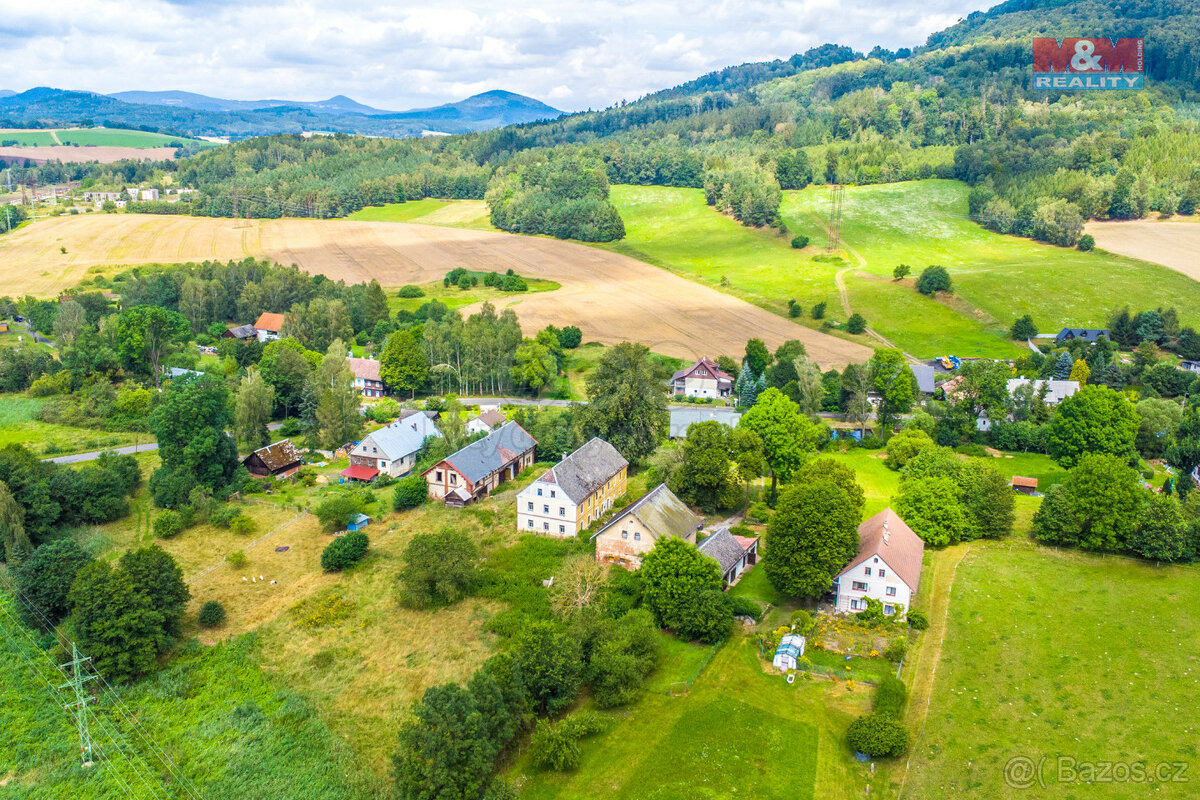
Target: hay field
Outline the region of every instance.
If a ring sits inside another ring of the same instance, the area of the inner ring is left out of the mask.
[[[1160,264],[1200,281],[1200,223],[1186,218],[1178,218],[1171,220],[1145,220],[1090,222],[1085,227],[1085,232],[1094,236],[1098,248],[1111,252]]]
[[[437,280],[454,267],[503,271],[511,268],[523,276],[556,281],[562,290],[514,298],[510,303],[528,333],[550,324],[580,326],[585,340],[612,344],[629,339],[643,342],[659,353],[690,359],[702,354],[741,354],[747,338],[760,337],[772,348],[791,338],[804,341],[812,358],[824,368],[867,360],[871,349],[799,325],[746,302],[623,255],[569,242],[475,230],[392,223],[339,220],[240,220],[126,214],[59,217],[30,225],[0,239],[0,294],[51,296],[81,280],[88,272],[138,264],[263,257],[349,282],[377,279],[385,288]]]

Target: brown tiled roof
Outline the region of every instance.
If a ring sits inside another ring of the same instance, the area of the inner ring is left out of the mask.
[[[892,509],[887,508],[864,522],[858,528],[860,547],[858,555],[839,573],[839,577],[858,566],[871,557],[877,556],[885,562],[902,581],[915,593],[919,583],[924,545],[923,541]]]
[[[257,456],[267,468],[273,471],[280,470],[303,459],[302,455],[288,438],[257,450],[251,454]]]
[[[278,332],[282,329],[284,322],[284,315],[280,313],[263,312],[254,324],[255,329]]]
[[[689,376],[698,368],[704,366],[710,375],[719,381],[732,381],[732,377],[725,373],[710,359],[706,356],[703,356],[692,365],[684,369],[675,372],[672,377],[672,382],[680,378]]]
[[[478,416],[479,419],[486,424],[489,428],[493,428],[506,422],[507,418],[501,411],[494,409],[489,409]]]
[[[347,361],[350,369],[355,378],[374,381],[380,381],[380,362],[373,359],[352,357],[348,357]]]
[[[1011,483],[1012,486],[1030,488],[1036,489],[1038,485],[1038,479],[1019,476],[1013,476]]]

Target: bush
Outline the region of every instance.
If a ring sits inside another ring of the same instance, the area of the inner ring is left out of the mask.
[[[222,604],[217,601],[207,601],[201,608],[198,617],[198,621],[201,626],[207,628],[213,628],[222,624],[226,618],[226,612]]]
[[[825,301],[821,301],[813,306],[811,310],[811,315],[813,319],[824,319],[827,304]]]
[[[922,272],[917,281],[916,286],[918,292],[928,295],[933,295],[940,291],[947,292],[952,291],[952,282],[948,272],[943,266],[931,265]]]
[[[803,307],[793,299],[788,301],[788,316],[791,318],[797,318],[803,315]]]
[[[884,444],[882,439],[878,436],[874,434],[868,434],[859,441],[858,446],[863,449],[876,450],[881,449]]]
[[[812,629],[814,624],[814,620],[809,612],[803,609],[798,609],[791,614],[790,621],[793,629],[802,635],[807,635]]]
[[[866,318],[861,314],[856,312],[851,315],[846,324],[845,328],[849,333],[857,335],[865,332],[867,325]]]
[[[580,346],[582,342],[582,332],[580,328],[576,326],[566,326],[559,331],[558,337],[560,345],[563,349],[574,349]]]
[[[245,566],[249,561],[242,550],[237,550],[226,556],[225,560],[233,569],[239,569]]]
[[[898,264],[893,270],[893,277],[897,280],[901,280],[911,273],[911,267],[906,264]]]
[[[809,237],[803,234],[796,234],[791,241],[792,248],[798,249],[802,249],[808,245],[810,241]]]
[[[874,700],[874,713],[880,714],[900,719],[902,714],[907,695],[906,686],[902,680],[891,675],[884,675],[881,679]]]
[[[393,495],[393,510],[400,511],[415,508],[424,503],[428,497],[428,486],[426,481],[420,474],[414,474],[398,480]]]
[[[153,522],[153,531],[155,536],[161,538],[170,538],[177,535],[184,529],[183,518],[178,512],[168,509],[158,512]]]
[[[747,597],[741,596],[734,596],[732,599],[732,609],[734,616],[741,617],[749,617],[755,620],[759,620],[762,615],[763,609],[757,602]]]
[[[580,739],[597,733],[603,729],[603,722],[596,712],[580,712],[555,723],[544,719],[539,721],[530,741],[534,765],[542,769],[552,769],[558,771],[574,770],[578,765],[580,758],[580,749],[578,743]]]
[[[925,631],[929,626],[929,620],[926,613],[918,610],[909,610],[906,615],[909,626],[913,629],[919,631]]]
[[[847,741],[851,748],[857,752],[861,752],[873,757],[893,757],[901,755],[908,748],[908,733],[898,721],[887,715],[875,713],[857,718],[851,724],[847,732]]]
[[[402,287],[397,291],[397,296],[401,298],[419,298],[425,296],[425,292],[418,286],[409,284]]]
[[[229,529],[233,520],[242,514],[241,510],[237,507],[228,505],[211,512],[209,518],[210,523],[216,527],[224,529]]]
[[[717,589],[695,592],[691,597],[678,608],[673,621],[673,629],[681,638],[699,641],[706,644],[714,644],[730,635],[733,627],[733,616],[732,603],[728,595]]]
[[[255,530],[256,525],[253,519],[245,514],[239,513],[230,520],[228,527],[229,530],[237,534],[242,535],[249,534]]]
[[[321,523],[323,530],[330,532],[345,528],[353,515],[361,512],[363,508],[362,500],[356,495],[348,493],[341,493],[325,499],[315,510],[316,515]]]
[[[1079,239],[1077,243],[1077,248],[1081,251],[1092,251],[1095,247],[1095,242],[1094,237],[1090,234],[1083,234]]]
[[[405,563],[400,571],[399,578],[402,599],[406,604],[416,607],[426,607],[437,604],[456,602],[467,594],[476,579],[477,546],[463,531],[446,530],[442,532],[416,535],[408,542],[403,555]]]
[[[893,662],[901,662],[906,655],[908,647],[907,638],[904,636],[896,636],[888,645],[884,652],[884,656],[889,660]]]
[[[322,551],[321,558],[321,566],[326,571],[339,571],[353,565],[362,559],[367,552],[369,541],[368,536],[360,531],[347,533],[337,538]]]

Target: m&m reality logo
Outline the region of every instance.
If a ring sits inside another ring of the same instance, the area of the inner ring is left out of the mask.
[[[1052,38],[1033,38],[1033,89],[1052,90],[1108,90],[1144,88],[1144,71],[1143,60],[1144,40],[1140,38],[1069,38],[1060,40]]]

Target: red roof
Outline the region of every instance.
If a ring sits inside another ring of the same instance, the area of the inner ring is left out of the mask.
[[[836,576],[840,577],[873,556],[879,556],[912,591],[917,591],[921,571],[924,542],[892,509],[888,508],[860,524],[858,531],[860,542],[859,554]]]
[[[264,330],[278,333],[282,328],[284,324],[284,315],[280,313],[263,312],[253,326],[259,330]]]
[[[378,469],[357,465],[352,465],[341,471],[341,475],[348,478],[365,481],[369,481],[376,477],[379,473]]]
[[[1038,485],[1038,479],[1019,476],[1013,476],[1011,483],[1012,486],[1030,488],[1036,489]]]
[[[380,362],[376,360],[372,359],[352,357],[348,357],[347,361],[353,375],[357,378],[374,381],[380,381]]]

